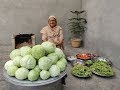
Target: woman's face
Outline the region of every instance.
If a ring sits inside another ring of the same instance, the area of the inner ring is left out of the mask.
[[[55,27],[57,23],[55,18],[51,17],[48,21],[48,25],[49,24],[51,28]]]

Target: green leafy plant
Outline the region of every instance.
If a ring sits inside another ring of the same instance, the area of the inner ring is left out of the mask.
[[[69,31],[75,36],[83,36],[81,35],[85,32],[86,28],[87,20],[84,18],[86,13],[83,9],[83,11],[70,11],[73,15],[73,17],[67,20],[71,21],[69,23]]]

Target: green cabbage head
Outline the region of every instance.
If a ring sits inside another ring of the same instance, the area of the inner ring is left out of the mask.
[[[67,65],[67,61],[64,57],[59,60],[60,61],[61,61],[65,63],[65,65]]]
[[[61,49],[60,48],[56,48],[55,51],[55,52],[57,55],[60,60],[62,57],[65,57],[65,55]]]
[[[29,70],[23,67],[22,67],[18,69],[17,70],[15,73],[15,77],[18,79],[23,80],[27,78],[28,76]]]
[[[56,65],[59,67],[61,72],[65,70],[66,66],[66,64],[62,61],[58,61]]]
[[[35,59],[39,60],[41,57],[45,56],[45,49],[40,45],[36,45],[32,47],[32,55]]]
[[[31,70],[28,74],[28,80],[33,81],[37,80],[39,77],[39,73],[35,70]]]
[[[24,46],[20,48],[20,50],[21,56],[30,55],[31,55],[31,48],[28,46]]]
[[[18,67],[20,67],[20,60],[23,58],[20,56],[16,56],[13,60],[13,64]]]
[[[17,66],[10,66],[7,70],[7,74],[10,76],[15,76],[15,73],[18,68]]]
[[[40,70],[39,65],[36,65],[34,69],[32,70],[38,71],[36,72],[40,73],[41,69]]]
[[[50,69],[49,70],[49,71],[51,75],[51,77],[55,77],[60,75],[60,68],[56,65],[52,65]]]
[[[54,52],[56,47],[55,44],[47,41],[45,42],[44,42],[41,44],[44,48],[46,50],[46,54],[49,54]]]
[[[52,64],[56,64],[58,60],[58,57],[56,53],[50,53],[52,54],[48,54],[48,56],[51,60],[52,62]]]
[[[51,66],[52,64],[51,59],[45,56],[39,59],[39,68],[42,70],[48,70]]]
[[[33,69],[36,65],[36,60],[31,56],[33,55],[28,55],[24,56],[20,61],[20,64],[21,66],[26,68],[29,69]]]
[[[45,70],[42,70],[40,73],[40,75],[41,79],[45,80],[49,78],[50,76],[50,72]]]
[[[10,60],[6,62],[4,66],[5,69],[7,70],[10,66],[14,66],[13,61],[14,60]]]
[[[9,54],[11,55],[9,55],[12,60],[17,56],[18,56],[22,55],[20,54],[20,50],[19,49],[15,49]]]

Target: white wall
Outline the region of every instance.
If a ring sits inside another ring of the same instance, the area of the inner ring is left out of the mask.
[[[86,35],[85,44],[86,47],[94,51],[95,51],[101,55],[106,57],[110,58],[110,59],[119,69],[120,63],[119,65],[120,61],[120,34],[119,36],[120,32],[120,0],[83,0],[83,7],[87,12],[88,28]]]

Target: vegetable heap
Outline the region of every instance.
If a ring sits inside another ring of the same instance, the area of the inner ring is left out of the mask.
[[[67,65],[67,60],[66,62],[65,56],[62,50],[58,48],[56,48],[56,47],[53,43],[49,42],[44,42],[40,45],[36,45],[31,48],[32,47],[24,46],[19,49],[14,49],[10,54],[10,59],[12,60],[7,61],[4,66],[4,67],[6,70],[8,75],[11,76],[15,76],[17,79],[22,80],[27,79],[31,81],[34,81],[40,79],[38,78],[45,80],[51,77],[55,77],[60,75],[61,72],[65,70]]]
[[[93,72],[93,73],[97,74],[101,76],[113,76],[114,74],[114,73],[111,67],[110,68],[110,64],[109,66],[106,62],[102,61],[97,61],[91,66],[90,67]]]
[[[92,65],[94,63],[90,60],[86,60],[88,61],[85,61],[85,64],[88,66]]]
[[[90,69],[86,66],[84,66],[80,64],[76,64],[76,66],[75,64],[71,71],[72,74],[78,77],[90,77],[92,74]]]

